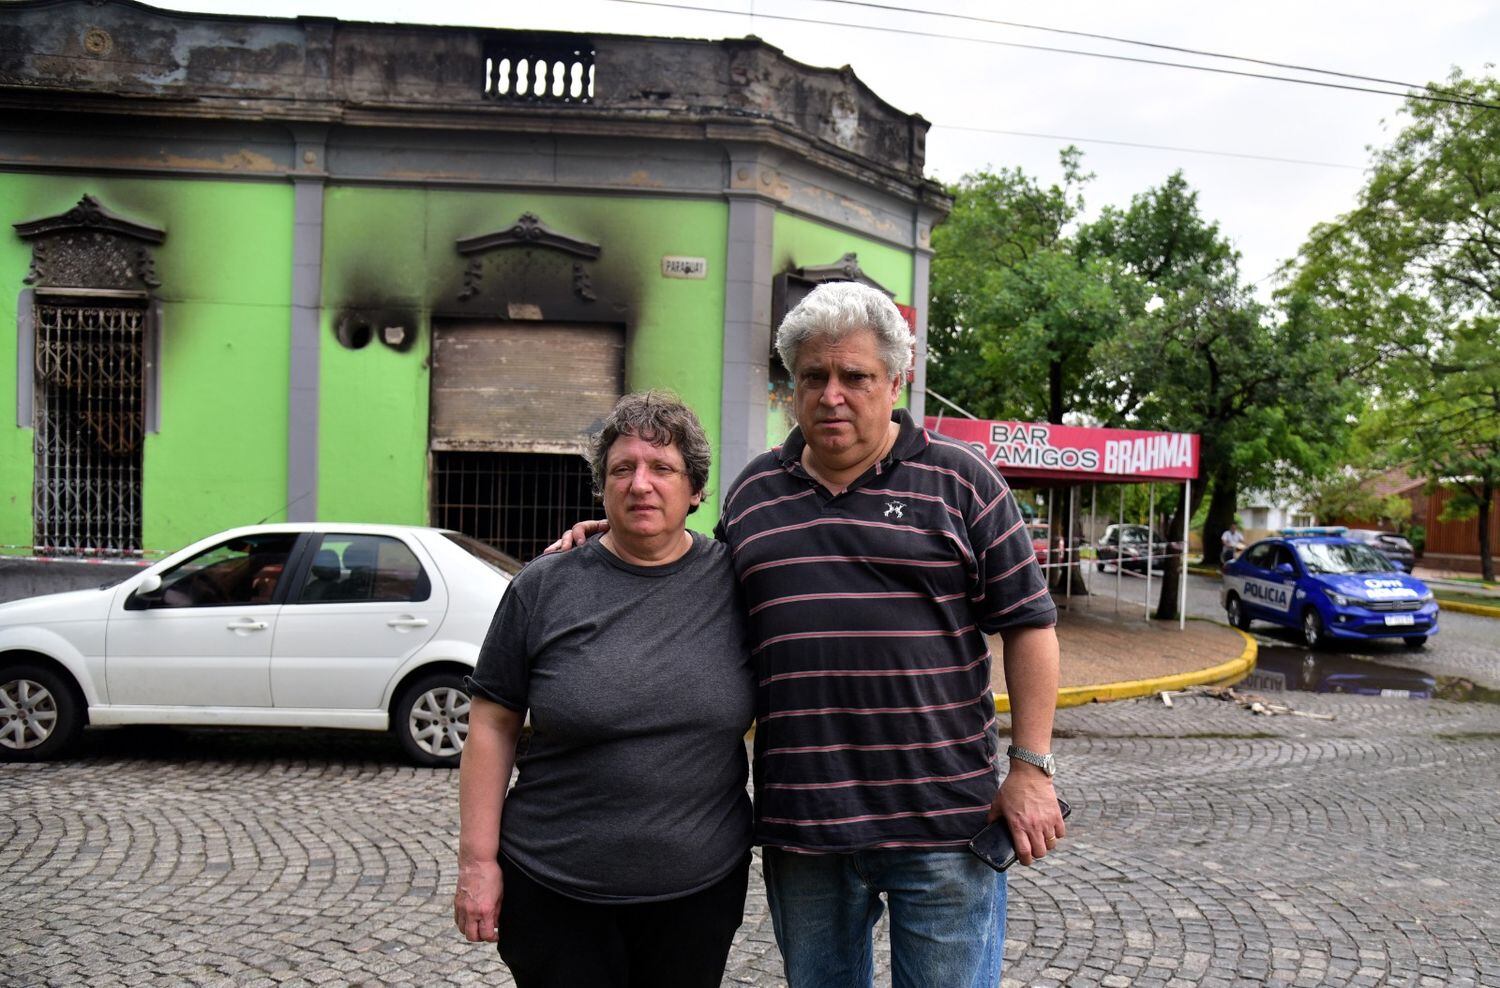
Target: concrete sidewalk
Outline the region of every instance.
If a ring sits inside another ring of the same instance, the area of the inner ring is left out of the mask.
[[[1237,682],[1254,669],[1257,644],[1250,635],[1211,621],[1191,618],[1180,631],[1176,622],[1147,621],[1137,609],[1120,609],[1097,601],[1087,610],[1076,599],[1071,610],[1060,609],[1057,630],[1061,656],[1059,708],[1091,702],[1136,697],[1200,684],[1221,685]],[[989,641],[995,659],[992,683],[999,711],[1009,710],[1003,667],[1003,642],[994,636]]]

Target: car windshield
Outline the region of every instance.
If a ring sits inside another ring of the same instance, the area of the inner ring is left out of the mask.
[[[512,576],[519,572],[523,565],[519,560],[484,543],[465,535],[445,531],[444,536],[476,559],[503,575]]]
[[[1303,543],[1297,546],[1298,556],[1310,572],[1325,574],[1392,572],[1392,566],[1384,556],[1361,544],[1349,542]]]

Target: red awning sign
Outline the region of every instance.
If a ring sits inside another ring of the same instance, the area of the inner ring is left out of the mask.
[[[1051,424],[927,417],[926,428],[973,446],[1006,477],[1063,480],[1135,481],[1195,479],[1198,475],[1200,436],[1191,434],[1079,427]]]

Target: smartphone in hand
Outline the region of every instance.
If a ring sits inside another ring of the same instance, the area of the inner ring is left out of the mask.
[[[1006,821],[1002,818],[988,825],[968,843],[969,850],[997,871],[1003,872],[1016,862],[1018,856],[1014,848],[1012,837]],[[1072,810],[1067,802],[1059,797],[1058,802],[1061,815],[1065,820]]]

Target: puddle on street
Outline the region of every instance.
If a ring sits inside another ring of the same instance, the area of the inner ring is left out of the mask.
[[[1463,677],[1437,676],[1419,669],[1379,662],[1339,653],[1312,652],[1302,648],[1263,645],[1259,647],[1255,670],[1237,686],[1247,690],[1291,690],[1322,693],[1336,693],[1416,699],[1437,699],[1500,704],[1500,691],[1480,686]]]

